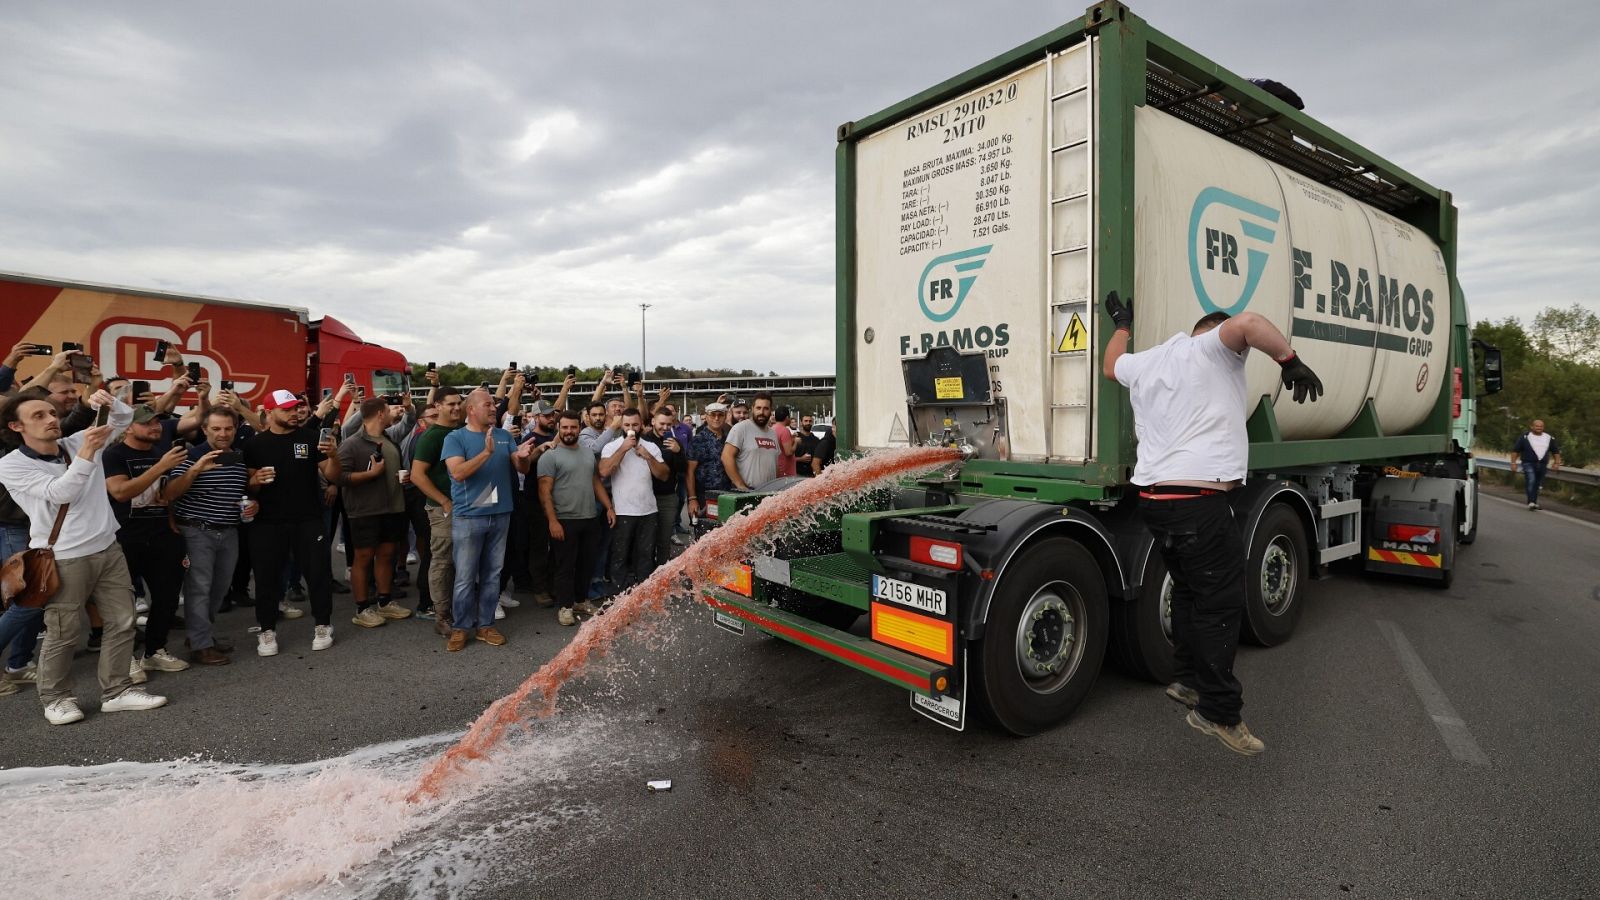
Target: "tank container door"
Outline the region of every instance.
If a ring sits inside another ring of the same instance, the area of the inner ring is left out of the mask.
[[[1096,365],[1093,304],[1094,169],[1095,137],[1094,43],[1090,40],[1054,56],[1049,67],[1050,126],[1049,215],[1049,344],[1047,351],[1052,400],[1049,412],[1049,458],[1059,460],[1088,459],[1093,448],[1093,393]]]

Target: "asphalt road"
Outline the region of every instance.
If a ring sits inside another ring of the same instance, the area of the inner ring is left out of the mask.
[[[518,739],[542,752],[507,786],[334,889],[378,896],[593,897],[1580,897],[1600,895],[1599,778],[1594,772],[1600,725],[1594,702],[1600,634],[1599,526],[1489,498],[1477,543],[1466,549],[1452,590],[1344,573],[1314,583],[1295,639],[1277,649],[1240,652],[1247,720],[1269,749],[1243,759],[1188,728],[1159,688],[1107,672],[1067,726],[1025,741],[978,729],[957,735],[909,712],[905,693],[767,637],[725,635],[689,605],[573,686],[559,713]],[[428,627],[408,620],[370,631],[339,623],[332,651],[310,653],[310,617],[283,626],[283,654],[268,660],[241,651],[234,666],[152,677],[173,702],[154,713],[97,715],[69,728],[50,728],[30,693],[0,699],[0,757],[9,767],[168,759],[197,752],[228,761],[303,762],[337,756],[362,745],[459,730],[572,636],[549,613],[526,605],[504,621],[510,644],[447,655]],[[434,856],[474,859],[467,882],[429,878]],[[248,611],[225,614],[222,629],[244,643]],[[79,668],[80,696],[91,697],[91,656]],[[647,779],[672,779],[671,793],[647,793]]]

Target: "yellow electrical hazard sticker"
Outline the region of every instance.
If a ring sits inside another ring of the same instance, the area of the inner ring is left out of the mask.
[[[1057,352],[1085,351],[1088,347],[1088,338],[1087,331],[1078,313],[1074,312],[1058,346]]]
[[[935,398],[939,400],[960,400],[964,394],[964,385],[962,377],[946,377],[934,379],[935,393]]]

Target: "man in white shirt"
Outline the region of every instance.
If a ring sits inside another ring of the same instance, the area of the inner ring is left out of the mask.
[[[1244,482],[1248,457],[1245,357],[1251,347],[1267,353],[1281,365],[1283,383],[1297,402],[1315,401],[1323,390],[1320,380],[1295,354],[1284,335],[1266,319],[1254,313],[1213,313],[1198,320],[1190,335],[1176,334],[1160,345],[1137,353],[1126,353],[1133,317],[1131,300],[1124,306],[1113,291],[1104,306],[1116,325],[1105,354],[1103,373],[1129,389],[1138,446],[1132,481],[1140,490],[1140,510],[1172,579],[1171,617],[1178,678],[1166,691],[1169,697],[1192,708],[1185,721],[1240,754],[1254,755],[1265,748],[1241,720],[1242,688],[1232,672],[1245,602],[1246,554],[1242,535],[1226,493]]]
[[[43,392],[24,391],[0,406],[0,434],[20,447],[0,460],[0,481],[30,519],[30,548],[48,548],[59,510],[68,507],[53,547],[61,586],[45,606],[44,620],[47,630],[38,667],[38,688],[48,722],[56,726],[84,719],[73,692],[70,671],[85,603],[93,595],[105,624],[98,671],[104,712],[154,709],[167,701],[133,685],[130,670],[135,634],[134,598],[130,573],[116,534],[118,526],[106,487],[100,452],[132,423],[133,409],[102,390],[94,393],[88,403],[95,411],[110,406],[108,422],[63,438],[59,410]]]
[[[609,577],[615,590],[621,593],[648,577],[653,568],[657,506],[654,491],[655,478],[668,478],[670,471],[658,447],[643,439],[642,415],[637,408],[628,408],[621,415],[621,436],[610,441],[601,450],[597,473],[603,479],[610,478],[610,494],[616,518],[612,528],[609,562]]]
[[[1541,510],[1538,500],[1540,488],[1548,470],[1559,470],[1561,463],[1561,449],[1559,443],[1545,429],[1544,420],[1533,420],[1529,431],[1520,436],[1510,455],[1510,460],[1514,472],[1519,465],[1524,475],[1527,505],[1530,510]]]

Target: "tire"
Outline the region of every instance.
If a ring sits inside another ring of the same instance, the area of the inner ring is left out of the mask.
[[[1457,542],[1461,545],[1470,545],[1476,540],[1480,515],[1478,482],[1476,477],[1468,477],[1463,499],[1467,518],[1466,529]]]
[[[1090,691],[1104,660],[1109,629],[1107,592],[1103,574],[1091,554],[1076,542],[1065,538],[1046,538],[1023,550],[1002,574],[990,606],[982,640],[972,645],[970,698],[979,712],[1001,729],[1019,736],[1033,735],[1064,722]],[[1023,649],[1045,652],[1046,659],[1027,659]],[[1055,666],[1050,672],[1040,670],[1045,663]]]
[[[1266,509],[1256,529],[1247,558],[1244,631],[1247,639],[1262,646],[1274,646],[1288,640],[1295,628],[1302,609],[1310,559],[1304,528],[1298,515],[1286,505],[1276,504]]]
[[[1176,669],[1175,653],[1171,635],[1170,612],[1170,581],[1165,563],[1156,547],[1152,546],[1146,560],[1138,594],[1132,599],[1111,602],[1111,628],[1109,652],[1110,659],[1119,670],[1132,677],[1163,684],[1171,683]]]

